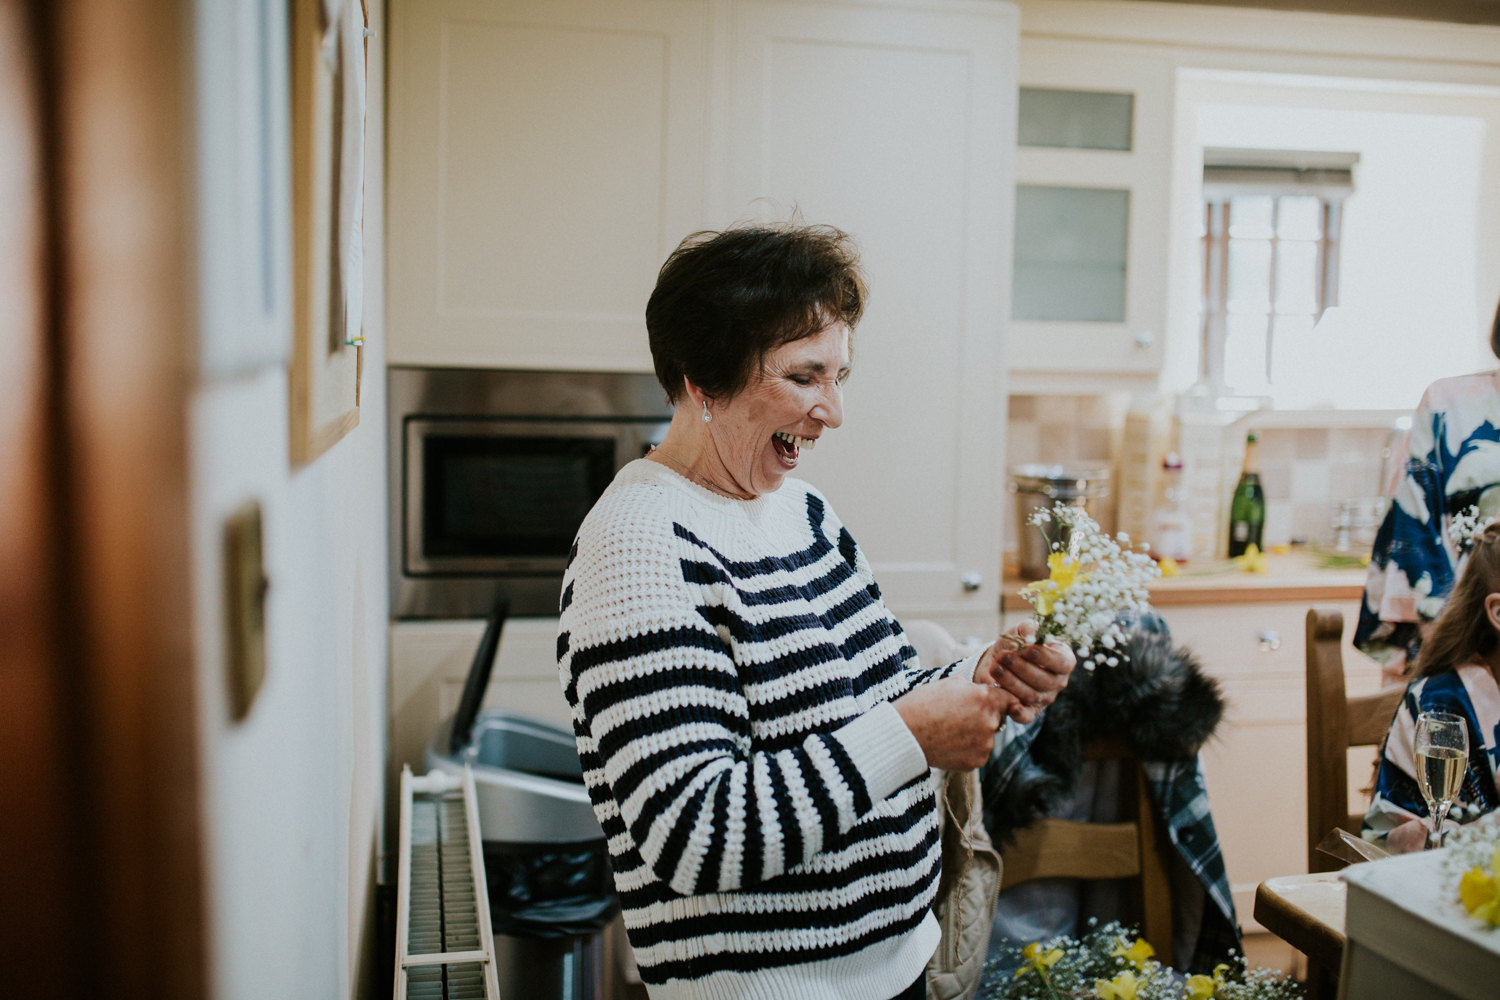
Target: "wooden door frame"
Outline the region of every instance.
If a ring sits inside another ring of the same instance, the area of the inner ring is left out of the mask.
[[[54,996],[199,997],[207,990],[190,568],[187,421],[194,327],[192,5],[186,0],[0,0],[0,43],[14,59],[0,66],[0,157],[21,148],[24,169],[0,179],[3,204],[21,206],[30,226],[0,233],[0,277],[28,293],[1,305],[0,392],[19,391],[0,432],[7,516],[0,525],[0,611],[9,633],[0,647],[0,725],[6,744],[0,769],[10,819],[0,825],[0,845],[24,836],[47,843],[17,843],[0,864],[17,866],[0,895],[0,929],[19,928],[25,957],[0,969],[0,993],[32,984]]]

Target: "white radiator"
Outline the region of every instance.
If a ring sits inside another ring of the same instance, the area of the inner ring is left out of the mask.
[[[500,1000],[493,933],[486,885],[475,788],[471,770],[466,765],[462,778],[435,770],[424,777],[413,777],[409,767],[402,768],[395,983],[394,1000]]]

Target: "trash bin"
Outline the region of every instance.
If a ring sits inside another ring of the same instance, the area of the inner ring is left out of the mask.
[[[436,730],[425,754],[427,767],[460,774],[467,763],[473,770],[502,997],[535,1000],[605,1000],[606,960],[603,931],[618,912],[605,838],[584,785],[573,734],[553,724],[508,711],[479,709],[505,617],[503,605],[492,615],[468,679],[458,712]]]

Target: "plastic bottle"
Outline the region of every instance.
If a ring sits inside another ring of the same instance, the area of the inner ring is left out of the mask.
[[[1151,539],[1152,555],[1159,559],[1172,559],[1181,563],[1190,556],[1192,539],[1191,524],[1183,502],[1182,463],[1176,452],[1169,452],[1163,461],[1161,473],[1161,490],[1153,515],[1153,527]]]

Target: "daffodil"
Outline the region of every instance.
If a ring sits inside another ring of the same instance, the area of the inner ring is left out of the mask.
[[[1202,974],[1190,976],[1186,983],[1187,992],[1185,996],[1186,1000],[1212,1000],[1218,988],[1224,985],[1224,973],[1229,969],[1228,965],[1221,963],[1214,968],[1212,977]]]
[[[1111,981],[1101,980],[1095,980],[1095,991],[1101,1000],[1136,1000],[1138,990],[1141,984],[1137,981],[1134,972],[1127,970]]]
[[[1269,562],[1268,558],[1255,543],[1250,543],[1243,555],[1236,557],[1233,561],[1238,564],[1242,571],[1249,573],[1262,574],[1269,572]]]
[[[1494,873],[1500,871],[1500,849],[1496,849],[1492,864],[1492,873],[1487,873],[1477,866],[1464,874],[1459,885],[1460,898],[1466,910],[1476,919],[1493,926],[1500,926],[1500,885]]]
[[[1138,970],[1146,971],[1147,960],[1154,956],[1154,949],[1145,939],[1138,939],[1131,945],[1127,947],[1122,938],[1116,947],[1111,953],[1111,957],[1122,957]]]
[[[1022,594],[1032,603],[1038,614],[1044,617],[1052,614],[1057,602],[1075,581],[1079,570],[1079,563],[1068,555],[1061,553],[1053,553],[1048,557],[1049,579],[1029,585]]]
[[[1047,971],[1065,955],[1061,948],[1054,948],[1044,952],[1040,942],[1034,942],[1022,948],[1022,957],[1028,963],[1016,970],[1015,979],[1034,971],[1045,979]]]

